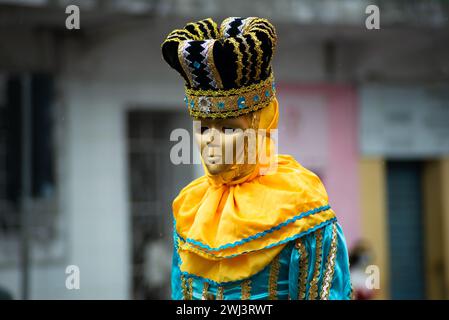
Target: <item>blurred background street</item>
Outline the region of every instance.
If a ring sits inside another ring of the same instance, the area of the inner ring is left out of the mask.
[[[345,233],[351,254],[355,286],[360,298],[387,299],[449,299],[449,2],[441,0],[275,0],[246,1],[228,0],[78,0],[0,0],[0,298],[29,299],[169,299],[172,244],[172,222],[171,203],[182,187],[203,173],[201,165],[173,165],[170,161],[170,132],[177,128],[192,130],[192,123],[185,108],[182,79],[162,59],[160,46],[168,33],[188,22],[210,17],[219,24],[228,16],[257,16],[267,18],[277,27],[278,43],[273,64],[280,107],[279,134],[279,153],[291,154],[306,167],[317,173],[325,184],[330,200]],[[380,29],[368,30],[365,25],[367,5],[377,5],[380,9]],[[66,29],[66,7],[73,4],[80,8],[80,30]],[[369,264],[378,266],[380,278],[379,289],[365,290],[366,268]],[[80,290],[66,289],[66,267],[74,264],[80,269]]]

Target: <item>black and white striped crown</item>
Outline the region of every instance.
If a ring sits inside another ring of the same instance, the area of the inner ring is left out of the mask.
[[[228,117],[255,110],[267,105],[267,98],[271,99],[274,94],[271,63],[276,44],[276,33],[274,27],[268,20],[255,17],[243,18],[231,17],[224,20],[219,28],[211,18],[189,23],[182,29],[176,29],[169,34],[161,46],[164,60],[184,77],[186,88],[186,104],[192,114],[207,117]],[[201,109],[200,100],[209,108]],[[206,102],[209,97],[214,101]],[[229,98],[220,100],[220,96]],[[253,91],[258,93],[251,95]]]

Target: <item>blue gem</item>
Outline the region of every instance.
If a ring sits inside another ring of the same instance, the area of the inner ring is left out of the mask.
[[[193,109],[195,104],[193,98],[190,102],[191,109],[192,107]]]
[[[269,90],[266,90],[265,92],[265,96],[268,97],[270,96],[270,94]]]
[[[253,98],[254,103],[255,102],[258,102],[260,99],[259,95],[255,95]]]
[[[187,108],[189,105],[188,98],[186,97],[184,97],[184,101],[186,105]]]
[[[238,107],[240,109],[242,109],[246,107],[245,102],[245,98],[243,97],[239,97],[237,101]]]
[[[201,67],[200,62],[199,64],[196,60],[193,65],[196,69],[199,69],[200,65]]]
[[[221,109],[223,109],[225,105],[224,102],[220,101],[219,103],[218,101],[218,107]]]

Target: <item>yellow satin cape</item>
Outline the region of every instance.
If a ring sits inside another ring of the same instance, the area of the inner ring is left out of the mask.
[[[220,283],[244,279],[260,271],[271,262],[276,255],[283,249],[287,242],[319,226],[327,221],[335,218],[335,214],[328,204],[328,198],[325,188],[317,175],[300,165],[291,155],[274,155],[269,164],[257,164],[256,169],[245,177],[235,181],[227,181],[224,176],[210,175],[204,165],[205,175],[193,181],[183,189],[175,199],[172,206],[178,242],[178,252],[181,262],[179,267],[181,271],[215,281]],[[273,129],[277,128],[278,116],[278,103],[275,98],[268,106],[261,111],[259,128]],[[260,168],[272,165],[275,160],[274,170],[268,174],[260,174]],[[271,137],[267,137],[264,142],[270,150],[272,144]]]

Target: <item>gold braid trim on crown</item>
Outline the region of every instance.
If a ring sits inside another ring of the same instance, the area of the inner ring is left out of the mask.
[[[208,90],[194,89],[186,87],[184,101],[189,110],[190,116],[200,118],[223,118],[236,117],[240,115],[255,111],[267,106],[275,96],[275,85],[273,73],[268,78],[258,83],[243,87],[225,90]]]

